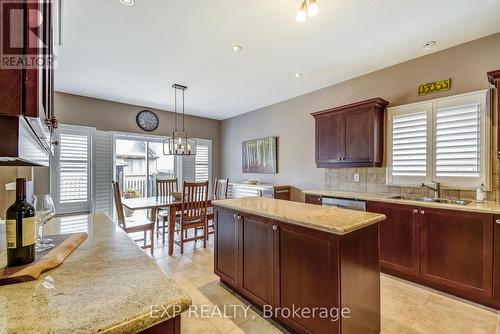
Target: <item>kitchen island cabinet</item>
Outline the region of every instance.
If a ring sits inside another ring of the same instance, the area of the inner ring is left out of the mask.
[[[380,285],[378,251],[378,223],[385,219],[383,215],[263,198],[252,197],[217,201],[213,202],[215,213],[215,272],[223,282],[272,317],[291,330],[298,333],[380,333]],[[316,312],[314,316],[287,314],[294,309]],[[319,310],[327,310],[329,314],[321,316]],[[345,316],[339,316],[343,311]]]

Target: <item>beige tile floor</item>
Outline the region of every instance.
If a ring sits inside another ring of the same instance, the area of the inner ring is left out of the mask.
[[[274,322],[262,318],[257,310],[252,307],[245,313],[243,308],[248,308],[249,304],[219,283],[219,279],[213,272],[213,239],[211,236],[208,248],[204,249],[200,241],[195,248],[193,243],[187,245],[185,253],[181,256],[177,247],[173,256],[168,256],[167,250],[159,239],[153,258],[160,268],[180,284],[192,298],[195,309],[191,314],[187,312],[182,315],[182,333],[190,334],[199,333],[228,334],[247,333],[288,333],[284,329]],[[500,334],[500,316],[497,311],[478,305],[470,303],[434,290],[381,274],[381,292],[382,314],[381,324],[382,334]],[[204,317],[218,310],[223,311],[226,305],[225,316]],[[228,305],[238,305],[237,309],[230,309]],[[204,314],[201,309],[202,305],[207,305]]]

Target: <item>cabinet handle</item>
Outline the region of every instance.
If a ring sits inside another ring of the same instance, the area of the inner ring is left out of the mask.
[[[500,226],[500,219],[496,219],[495,223],[496,221],[496,224],[499,224]]]
[[[414,216],[416,214],[418,214],[418,209],[414,209],[413,212]]]
[[[423,215],[426,213],[424,212],[426,211],[422,210],[419,212]]]
[[[273,225],[272,228],[273,230],[277,230],[278,228],[278,226],[277,225]]]

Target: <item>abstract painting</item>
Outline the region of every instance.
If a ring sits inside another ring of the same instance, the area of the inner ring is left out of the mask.
[[[266,138],[256,139],[243,142],[242,145],[242,165],[243,173],[259,173],[276,174],[278,170],[277,167],[277,137],[268,137]]]

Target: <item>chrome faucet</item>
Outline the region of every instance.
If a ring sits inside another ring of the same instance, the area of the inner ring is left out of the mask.
[[[434,198],[436,198],[436,199],[441,197],[441,186],[440,182],[432,181],[431,182],[435,184],[435,187],[430,186],[426,185],[423,183],[422,182],[421,187],[427,188],[433,191],[434,191]]]

